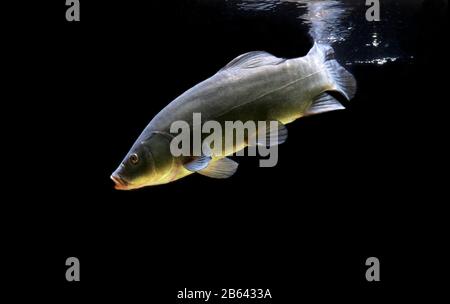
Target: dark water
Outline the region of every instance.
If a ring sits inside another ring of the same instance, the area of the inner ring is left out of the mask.
[[[414,50],[406,49],[401,44],[402,40],[409,39],[412,35],[410,26],[413,16],[421,9],[423,0],[405,0],[383,1],[380,6],[381,21],[377,22],[367,22],[365,14],[369,7],[365,5],[365,1],[355,0],[268,0],[264,1],[252,0],[236,1],[230,0],[229,3],[245,14],[261,14],[270,15],[275,18],[296,20],[299,31],[307,30],[314,41],[331,45],[344,56],[346,65],[359,64],[382,64],[398,60],[406,61],[414,58]]]
[[[7,58],[14,66],[8,73],[6,87],[13,90],[8,102],[17,116],[13,130],[14,143],[5,148],[9,152],[4,164],[14,170],[7,176],[13,196],[5,200],[6,228],[13,245],[6,246],[18,261],[13,263],[18,283],[30,272],[29,260],[36,260],[37,285],[62,302],[67,300],[66,293],[75,301],[90,299],[121,299],[127,304],[140,297],[154,303],[174,303],[173,294],[176,288],[194,287],[274,288],[278,303],[296,303],[308,297],[327,302],[338,299],[358,303],[400,299],[433,280],[428,271],[434,268],[423,262],[425,253],[433,251],[442,220],[437,216],[441,201],[439,190],[446,189],[444,157],[448,77],[444,76],[448,65],[448,1],[381,1],[381,22],[366,22],[364,1],[192,1],[83,2],[81,24],[68,24],[64,18],[65,4],[55,7],[48,2],[36,4],[35,17],[20,17],[10,22],[7,33],[15,33],[7,45],[14,50]],[[280,161],[274,169],[261,169],[254,158],[239,158],[239,170],[231,179],[219,181],[197,175],[166,185],[128,192],[115,191],[109,177],[136,138],[153,116],[178,95],[214,73],[237,55],[254,50],[264,50],[280,57],[291,58],[306,55],[314,40],[333,44],[339,61],[358,79],[358,92],[345,110],[302,119],[288,125],[289,139],[280,149]],[[83,282],[75,291],[64,280],[64,261],[67,256],[80,256]],[[364,280],[364,260],[369,256],[378,256],[383,263],[383,280],[375,289]],[[61,287],[64,295],[54,295]]]

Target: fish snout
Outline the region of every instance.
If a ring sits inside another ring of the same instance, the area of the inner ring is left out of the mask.
[[[110,177],[113,181],[115,184],[114,188],[118,190],[127,190],[129,185],[130,184],[117,173],[115,171]]]

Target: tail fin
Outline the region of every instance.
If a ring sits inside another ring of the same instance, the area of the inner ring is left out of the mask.
[[[351,74],[340,65],[334,58],[334,51],[332,47],[328,45],[323,44],[315,43],[312,49],[308,52],[307,56],[308,55],[314,56],[324,63],[330,79],[332,80],[333,90],[337,91],[344,96],[347,100],[351,100],[354,96],[356,92],[356,81],[352,74]]]

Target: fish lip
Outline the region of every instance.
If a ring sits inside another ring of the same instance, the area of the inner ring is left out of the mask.
[[[124,190],[128,188],[129,183],[125,180],[118,174],[116,173],[114,173],[109,177],[114,181],[115,185],[115,189],[120,190]]]

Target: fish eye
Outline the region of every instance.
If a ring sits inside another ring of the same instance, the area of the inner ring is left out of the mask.
[[[139,158],[137,154],[135,153],[134,153],[130,155],[129,159],[131,163],[135,165],[136,164],[139,162]]]

